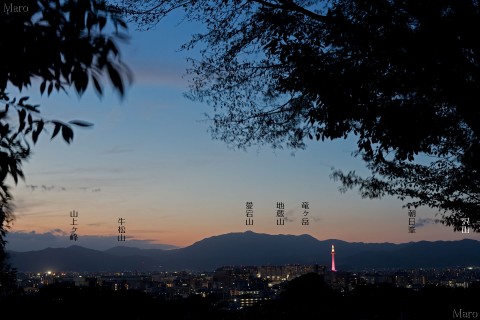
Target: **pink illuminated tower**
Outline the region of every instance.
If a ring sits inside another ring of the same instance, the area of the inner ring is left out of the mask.
[[[335,253],[334,246],[332,243],[332,249],[331,253],[332,257],[332,267],[331,271],[335,271],[334,272],[336,271],[335,266],[335,259],[334,257]]]

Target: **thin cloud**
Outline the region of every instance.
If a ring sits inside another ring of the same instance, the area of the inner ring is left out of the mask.
[[[439,219],[425,218],[419,218],[419,219],[415,221],[415,227],[423,227],[429,224],[435,224],[440,223],[440,221]]]
[[[32,192],[39,191],[45,192],[54,191],[66,191],[66,189],[64,186],[50,185],[51,186],[43,185],[26,185],[26,188]]]
[[[135,60],[135,83],[138,85],[155,85],[185,89],[188,85],[188,81],[185,77],[185,70],[188,65],[187,64],[167,63],[157,64],[153,65],[147,62]]]
[[[57,175],[63,175],[67,173],[70,173],[70,170],[51,170],[49,171],[35,171],[28,174],[31,175],[50,175],[48,176]]]
[[[33,216],[37,218],[42,217],[42,218],[49,217],[57,217],[60,215],[51,213],[51,211],[43,210],[45,211],[38,211],[31,213],[15,213],[15,217],[20,218],[24,218],[28,217]]]
[[[100,223],[90,223],[85,225],[88,226],[97,227],[99,226],[106,225],[106,223],[102,222],[98,222]]]
[[[70,170],[70,173],[74,172],[79,173],[77,172],[82,172],[83,174],[94,173],[92,174],[105,173],[116,173],[121,172],[124,170],[119,168],[108,166],[98,166],[94,167],[92,166],[90,167],[77,167],[73,169]]]
[[[101,188],[97,187],[79,187],[79,189],[84,191],[85,192],[92,192],[96,193],[97,192],[101,192]]]
[[[54,229],[50,230],[50,233],[56,236],[64,236],[68,234],[61,229],[57,228],[58,229]]]
[[[128,225],[126,225],[127,229],[127,233],[129,231],[137,233],[155,233],[153,234],[162,233],[166,233],[169,231],[164,230],[160,230],[142,229],[130,229],[129,230]]]
[[[132,152],[135,150],[131,148],[125,148],[117,145],[106,151],[104,152],[107,154],[114,154],[127,153]]]
[[[33,207],[39,207],[47,203],[47,201],[43,199],[32,199],[32,197],[26,197],[19,195],[15,197],[14,205],[17,212],[20,211],[25,211]]]
[[[287,209],[284,215],[284,217],[283,217],[286,222],[292,222],[296,220],[293,218],[295,214],[295,210],[291,209],[288,210]]]

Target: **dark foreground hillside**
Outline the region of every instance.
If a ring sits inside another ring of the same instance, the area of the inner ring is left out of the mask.
[[[350,294],[333,290],[326,285],[320,275],[311,273],[290,281],[278,299],[239,310],[228,310],[221,297],[196,295],[188,298],[168,301],[135,290],[114,291],[93,287],[76,287],[70,284],[56,284],[45,286],[36,295],[26,295],[20,292],[0,298],[0,304],[5,311],[19,319],[26,319],[32,317],[54,319],[224,319],[247,319],[251,320],[260,319],[357,319],[447,319],[480,317],[480,308],[478,302],[480,295],[480,286],[475,286],[468,288],[425,287],[417,291],[386,285],[381,286],[369,285],[359,286]]]

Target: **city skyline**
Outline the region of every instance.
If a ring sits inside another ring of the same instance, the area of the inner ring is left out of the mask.
[[[49,141],[48,134],[41,136],[30,160],[23,165],[26,179],[13,188],[16,219],[7,238],[7,249],[14,247],[15,236],[28,236],[35,240],[51,237],[53,244],[58,237],[69,237],[72,229],[70,211],[78,211],[78,240],[69,243],[81,245],[84,237],[113,237],[112,246],[140,242],[146,245],[158,243],[183,247],[213,235],[250,230],[261,233],[278,234],[309,234],[318,239],[338,239],[350,241],[403,243],[413,241],[458,240],[466,238],[480,240],[480,234],[455,232],[450,228],[435,223],[435,211],[425,208],[416,208],[416,233],[408,233],[409,219],[403,202],[389,197],[379,200],[362,199],[355,190],[343,194],[338,191],[339,184],[330,179],[331,168],[368,174],[361,160],[351,156],[356,146],[353,139],[329,142],[308,141],[306,150],[297,150],[293,157],[290,150],[273,150],[268,146],[240,151],[229,150],[223,142],[211,140],[204,114],[212,111],[207,105],[190,101],[183,96],[188,84],[182,76],[187,65],[184,57],[195,56],[196,52],[175,52],[199,26],[186,24],[176,25],[178,16],[172,15],[154,30],[138,32],[131,27],[131,42],[121,46],[124,61],[132,68],[135,80],[122,101],[108,90],[100,100],[90,87],[81,99],[71,92],[67,95],[60,93],[48,97],[40,97],[37,83],[21,94],[40,104],[45,118],[67,120],[79,119],[94,123],[92,129],[76,129],[74,141],[70,146],[59,140]],[[276,202],[285,203],[286,225],[276,225]],[[253,226],[245,224],[245,202],[253,202]],[[125,219],[125,242],[116,242],[120,218]],[[302,202],[309,202],[309,225],[302,225]]]

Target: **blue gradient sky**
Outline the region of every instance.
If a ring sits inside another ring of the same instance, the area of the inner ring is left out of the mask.
[[[330,142],[309,142],[307,150],[298,150],[293,157],[290,150],[273,150],[268,146],[241,151],[230,150],[224,143],[210,139],[203,113],[211,111],[208,106],[188,100],[181,95],[187,91],[187,79],[183,78],[187,65],[186,56],[195,56],[195,52],[177,52],[180,46],[197,26],[184,24],[177,26],[175,17],[159,24],[155,30],[141,32],[130,30],[131,42],[122,46],[123,59],[134,72],[135,80],[123,102],[108,88],[104,97],[99,99],[91,88],[79,99],[73,91],[67,97],[64,93],[53,94],[50,98],[40,97],[38,86],[24,93],[33,101],[40,103],[45,117],[62,120],[80,119],[96,124],[92,129],[76,129],[73,145],[68,145],[58,138],[51,142],[45,133],[34,148],[32,159],[23,166],[26,178],[13,189],[17,209],[7,248],[19,251],[76,244],[101,249],[118,245],[147,246],[157,243],[186,246],[212,235],[250,230],[255,232],[275,234],[309,234],[319,239],[335,238],[350,241],[397,243],[424,240],[451,240],[467,238],[480,240],[480,235],[456,233],[450,228],[434,223],[435,212],[427,208],[417,208],[417,234],[409,234],[407,213],[399,200],[388,198],[377,200],[361,199],[355,190],[342,195],[338,190],[339,184],[329,178],[331,167],[367,173],[361,161],[350,156],[355,147],[352,139]],[[284,202],[289,221],[283,226],[276,226],[276,205],[278,201]],[[71,228],[70,210],[78,210],[78,242],[68,241]],[[254,205],[254,227],[245,225],[245,201],[252,201]],[[126,243],[117,242],[118,217],[126,219]],[[310,203],[310,226],[301,226],[303,200]]]

